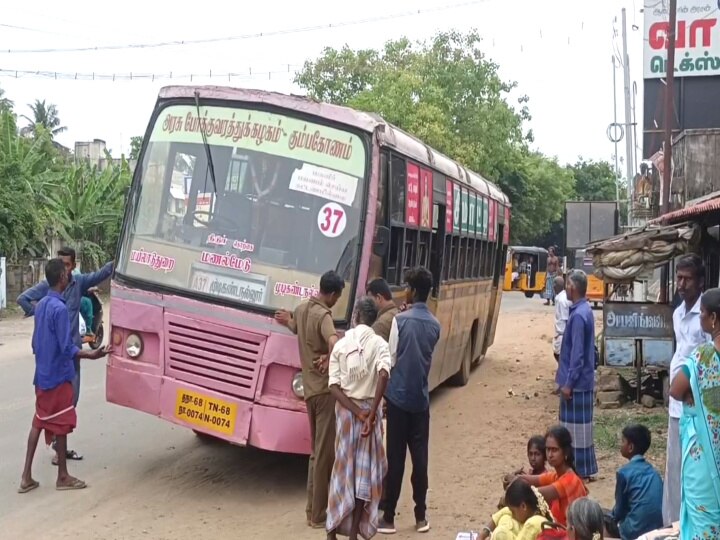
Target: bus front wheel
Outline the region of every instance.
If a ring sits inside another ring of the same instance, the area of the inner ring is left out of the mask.
[[[527,291],[523,294],[525,294],[525,297],[529,299],[533,297],[535,293],[531,291]]]

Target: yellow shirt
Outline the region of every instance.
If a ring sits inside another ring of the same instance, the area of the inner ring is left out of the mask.
[[[537,515],[531,517],[523,524],[521,524],[513,518],[512,514],[509,508],[505,507],[493,515],[492,519],[496,526],[492,536],[492,540],[536,540],[538,535],[542,532],[542,524],[548,521],[545,517]]]
[[[493,514],[492,519],[496,526],[491,538],[494,540],[515,540],[516,536],[519,534],[521,526],[513,517],[510,508],[506,507]]]
[[[548,521],[544,516],[534,515],[525,522],[515,540],[536,540],[538,536],[542,531],[542,525]]]

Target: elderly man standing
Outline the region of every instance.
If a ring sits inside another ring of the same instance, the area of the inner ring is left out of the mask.
[[[582,270],[572,270],[568,277],[567,295],[572,304],[569,310],[569,316],[561,344],[559,364],[555,380],[560,390],[560,402],[559,421],[571,432],[577,475],[587,480],[597,475],[598,469],[594,448],[593,429],[595,350],[594,316],[586,298],[587,288],[587,276]]]
[[[673,313],[673,325],[676,341],[676,349],[670,366],[670,383],[680,371],[685,360],[696,347],[711,340],[710,336],[703,332],[700,323],[700,308],[705,271],[702,260],[696,255],[687,255],[679,260],[676,265],[676,291],[682,301]],[[682,403],[670,397],[666,466],[662,509],[664,524],[669,525],[678,521],[680,516],[681,490],[681,444],[679,434],[679,420],[682,414]]]

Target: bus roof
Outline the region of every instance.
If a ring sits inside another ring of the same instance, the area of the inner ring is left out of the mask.
[[[532,254],[546,254],[548,253],[547,249],[541,247],[531,246],[510,246],[509,249],[514,252]]]
[[[202,98],[259,103],[298,110],[305,113],[326,118],[367,132],[376,134],[381,145],[390,147],[420,163],[433,168],[453,179],[471,187],[479,193],[490,197],[506,206],[511,206],[508,198],[497,186],[477,173],[470,171],[455,161],[435,150],[418,139],[384,120],[379,115],[358,111],[347,107],[318,102],[306,97],[285,94],[260,90],[215,86],[167,86],[160,90],[159,99],[184,98],[194,98],[196,90]]]

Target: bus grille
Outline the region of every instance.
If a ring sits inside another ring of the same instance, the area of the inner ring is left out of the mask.
[[[261,360],[266,339],[264,335],[250,333],[234,328],[196,320],[172,314],[166,314],[165,324],[166,338],[166,375],[176,379],[239,398],[253,399]]]

